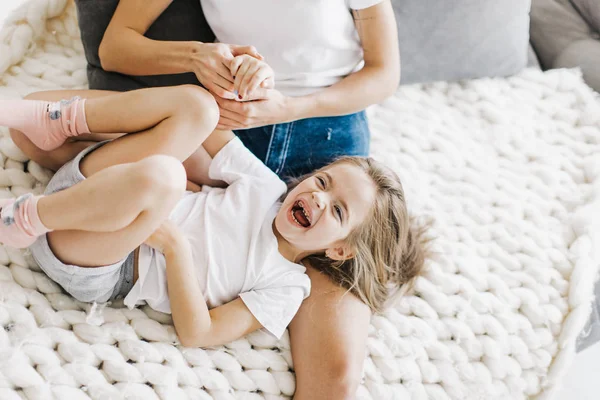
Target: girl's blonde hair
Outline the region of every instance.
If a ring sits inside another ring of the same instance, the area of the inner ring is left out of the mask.
[[[371,158],[359,157],[343,157],[320,169],[316,173],[341,164],[347,164],[357,167],[369,176],[375,184],[376,190],[375,201],[364,222],[350,233],[345,241],[355,252],[354,258],[343,261],[335,261],[322,254],[315,254],[307,257],[302,261],[308,261],[310,265],[326,274],[337,284],[347,289],[370,307],[372,312],[381,312],[386,304],[387,300],[402,289],[402,294],[412,289],[415,278],[421,273],[426,255],[425,247],[427,240],[424,235],[425,227],[414,227],[406,207],[404,192],[399,178],[392,170]],[[290,183],[288,187],[288,193],[303,180],[315,174],[311,173]]]

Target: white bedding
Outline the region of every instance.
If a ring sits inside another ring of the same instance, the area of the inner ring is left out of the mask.
[[[402,87],[394,97],[368,110],[373,134],[372,155],[393,167],[403,180],[411,213],[433,218],[436,256],[428,261],[428,272],[417,282],[417,294],[401,299],[383,315],[373,317],[359,399],[501,399],[550,398],[573,358],[576,338],[587,319],[600,255],[600,101],[583,82],[578,70],[526,71],[512,78]],[[206,399],[278,399],[291,397],[295,387],[288,335],[278,342],[261,332],[216,349],[186,349],[179,347],[169,318],[147,308],[135,310],[81,304],[61,292],[23,251],[0,247],[0,333],[0,399],[46,399],[52,392],[57,398]],[[85,63],[73,5],[65,0],[33,0],[11,16],[0,34],[0,97],[16,97],[40,89],[86,87]],[[0,128],[0,198],[43,189],[51,175],[30,161],[13,145],[5,128]]]

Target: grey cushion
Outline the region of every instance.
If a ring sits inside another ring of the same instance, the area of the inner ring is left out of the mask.
[[[76,0],[79,25],[86,58],[88,62],[88,77],[90,88],[94,89],[117,90],[127,90],[150,86],[163,86],[184,84],[188,83],[200,84],[193,73],[166,75],[131,77],[115,73],[106,72],[102,69],[98,55],[98,49],[105,31],[120,0]],[[191,41],[213,42],[215,37],[204,17],[199,0],[176,0],[165,10],[149,28],[145,35],[154,40]]]
[[[570,68],[577,67],[581,68],[585,82],[596,91],[600,92],[600,71],[597,66],[600,65],[600,40],[589,38],[574,42],[563,51],[553,62],[553,68]]]
[[[600,0],[571,0],[571,2],[576,8],[582,16],[590,25],[596,32],[600,32]]]
[[[536,51],[542,67],[546,69],[553,67],[554,60],[572,43],[575,41],[588,39],[592,34],[590,27],[583,18],[572,5],[569,0],[533,0],[531,12],[531,28],[530,30],[531,40]]]
[[[592,28],[571,2],[571,0],[533,0],[531,14],[531,27],[530,31],[532,44],[544,69],[570,67],[581,67],[586,83],[600,92],[600,71],[597,67],[600,63],[600,42],[598,33]]]
[[[410,83],[440,80],[454,80],[490,76],[506,76],[516,73],[526,66],[528,61],[529,23],[530,0],[455,0],[451,1],[435,0],[393,0],[397,22],[402,62],[402,83]]]

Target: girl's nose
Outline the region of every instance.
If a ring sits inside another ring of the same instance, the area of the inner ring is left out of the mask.
[[[325,203],[324,194],[320,192],[313,192],[312,195],[314,201],[318,209],[322,209],[325,207]]]

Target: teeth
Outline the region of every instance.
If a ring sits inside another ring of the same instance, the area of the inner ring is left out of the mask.
[[[303,202],[299,202],[299,205],[302,210],[303,213],[306,218],[309,222],[310,225],[311,222],[310,218],[309,216],[302,203]]]
[[[310,219],[307,213],[304,209],[303,207],[302,209],[303,213],[305,217],[306,217],[310,224]]]
[[[294,213],[292,211],[292,217],[295,222],[299,225],[301,225],[299,222],[295,217]]]
[[[311,225],[311,221],[308,214],[304,208],[302,203],[301,201],[297,201],[294,206],[295,207],[299,207],[302,211],[304,215],[309,223],[309,227]],[[298,225],[303,226],[296,218],[293,211],[291,213],[293,219]]]

